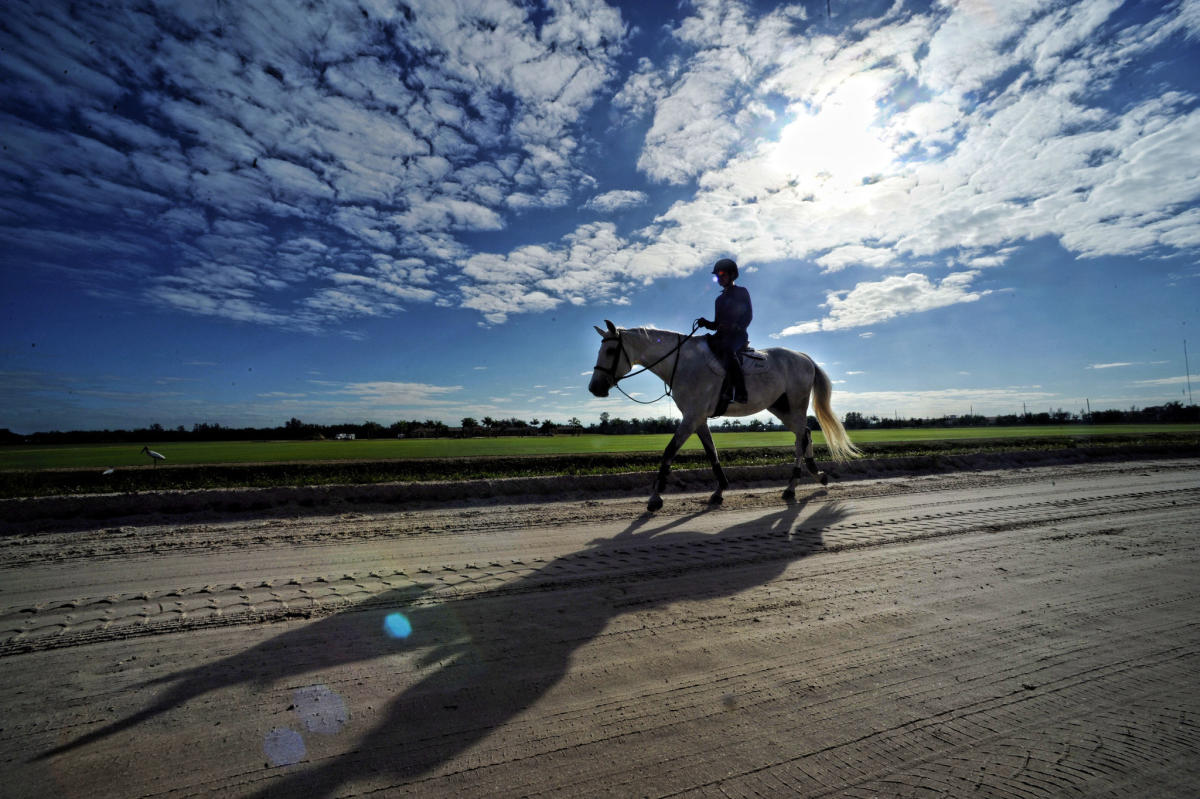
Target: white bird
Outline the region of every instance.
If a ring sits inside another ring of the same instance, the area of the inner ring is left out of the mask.
[[[141,452],[151,457],[155,466],[156,466],[158,461],[165,461],[166,459],[164,455],[155,451],[151,450],[146,445]]]

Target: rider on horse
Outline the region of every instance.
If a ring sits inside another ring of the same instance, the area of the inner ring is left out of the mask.
[[[738,265],[731,259],[723,258],[714,265],[713,273],[722,290],[715,303],[715,321],[702,318],[695,321],[698,326],[717,331],[713,339],[724,366],[733,383],[733,403],[745,403],[747,399],[745,380],[738,355],[740,351],[748,346],[747,328],[752,319],[752,307],[749,293],[744,287],[733,285],[738,276]]]

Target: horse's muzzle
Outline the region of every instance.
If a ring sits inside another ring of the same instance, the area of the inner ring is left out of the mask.
[[[601,398],[608,398],[612,386],[606,375],[603,375],[597,372],[593,374],[588,387],[589,392],[595,396]]]

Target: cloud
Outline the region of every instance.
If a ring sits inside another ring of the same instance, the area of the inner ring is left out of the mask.
[[[1100,370],[1114,368],[1126,367],[1138,365],[1136,362],[1114,362],[1112,363],[1102,363],[1089,365],[1086,369]]]
[[[901,390],[857,392],[841,390],[835,391],[832,401],[840,413],[855,411],[868,415],[891,416],[895,414],[905,417],[938,417],[953,414],[964,415],[973,410],[976,414],[997,415],[1021,412],[1023,404],[1056,405],[1063,403],[1074,405],[1077,400],[1064,398],[1055,393],[1043,391],[1039,387],[1019,388],[997,387],[976,389],[954,388],[914,391]]]
[[[1175,386],[1187,384],[1190,380],[1190,376],[1186,375],[1172,377],[1146,380],[1134,381],[1131,385],[1140,386]]]
[[[483,312],[487,321],[494,324],[504,323],[509,314],[550,310],[565,301],[575,304],[612,296],[618,289],[622,263],[629,259],[622,249],[622,241],[611,223],[591,223],[579,227],[555,247],[536,245],[519,248],[507,254],[483,253],[472,256],[463,263],[463,273],[474,280],[474,284],[463,288],[464,306]]]
[[[972,271],[951,274],[938,283],[918,273],[889,277],[881,281],[858,283],[853,290],[830,292],[824,305],[831,310],[826,318],[792,325],[771,336],[776,338],[785,336],[851,328],[875,324],[900,316],[917,313],[960,303],[977,301],[991,291],[969,291],[969,285],[979,273]]]
[[[584,204],[584,208],[604,213],[609,213],[646,204],[648,197],[644,192],[633,190],[614,190],[592,197]]]
[[[1200,105],[1188,82],[1157,68],[1167,47],[1196,39],[1200,26],[1195,2],[1161,4],[1136,21],[1114,1],[936,4],[924,11],[896,4],[883,16],[840,30],[811,26],[799,5],[759,13],[751,3],[695,0],[625,75],[632,37],[618,9],[600,0],[559,0],[536,14],[517,0],[423,3],[419,14],[393,3],[329,4],[300,13],[283,1],[154,7],[79,3],[65,9],[19,0],[8,5],[0,43],[0,84],[7,149],[0,165],[0,238],[16,258],[83,279],[72,235],[112,266],[102,290],[191,313],[301,330],[332,330],[348,319],[399,314],[419,303],[470,308],[492,323],[569,304],[628,301],[629,284],[682,277],[730,250],[749,263],[791,262],[832,274],[864,266],[898,274],[829,295],[828,317],[792,326],[794,332],[859,326],[983,297],[968,286],[979,268],[1001,268],[1022,243],[1049,237],[1077,256],[1166,255],[1200,248]],[[606,142],[597,141],[593,119],[607,109],[622,140],[641,138],[635,166],[647,181],[672,185],[673,204],[660,208],[635,188],[596,194]],[[646,214],[633,232],[585,222],[560,235],[526,223],[533,212],[579,208]],[[938,284],[913,275],[933,262],[961,270]],[[1157,76],[1138,97],[1113,93],[1134,74]],[[400,276],[379,267],[380,259],[419,261],[421,272]],[[239,249],[222,222],[256,221]]]
[[[1124,71],[1149,61],[1166,36],[1186,30],[1184,8],[1165,9],[1156,24],[1121,29],[1119,49],[1089,39],[1089,32],[1111,23],[1114,2],[1092,2],[1053,12],[1026,3],[1004,6],[993,29],[980,30],[980,5],[927,14],[901,13],[856,41],[796,38],[773,14],[756,21],[701,8],[691,40],[703,49],[671,75],[670,87],[656,101],[657,117],[644,146],[640,166],[649,178],[677,181],[694,178],[699,188],[690,199],[679,201],[630,242],[637,274],[648,279],[674,277],[680,260],[695,264],[731,245],[760,262],[813,259],[830,273],[854,264],[888,268],[936,256],[972,269],[1002,266],[1020,243],[1048,236],[1085,258],[1195,247],[1197,211],[1185,208],[1200,192],[1191,176],[1200,168],[1200,114],[1194,97],[1169,89],[1119,108],[1100,99]],[[755,100],[755,92],[781,94],[789,103],[780,134],[734,144],[726,126],[732,115]],[[722,115],[675,120],[669,136],[664,118],[695,84],[721,101]],[[754,48],[750,43],[786,42],[787,46]],[[724,63],[727,74],[717,74],[714,63]],[[753,56],[739,68],[738,57]]]
[[[421,383],[382,381],[348,383],[331,393],[349,395],[373,406],[405,406],[418,405],[422,406],[437,402],[463,390],[462,386],[443,386]]]
[[[566,205],[576,187],[588,181],[575,128],[612,80],[626,32],[619,11],[598,0],[563,0],[535,19],[521,3],[486,0],[453,7],[429,3],[418,15],[375,2],[360,10],[334,4],[296,14],[288,5],[270,0],[249,5],[159,7],[152,13],[84,3],[67,12],[22,2],[7,8],[0,59],[9,149],[0,176],[26,182],[24,213],[46,219],[81,213],[108,220],[112,236],[137,231],[173,257],[156,260],[155,286],[143,291],[118,268],[110,288],[194,313],[310,330],[346,317],[397,313],[396,294],[409,302],[443,302],[445,295],[398,285],[367,270],[351,280],[344,261],[370,262],[375,255],[421,258],[437,273],[453,275],[468,249],[455,238],[462,232],[503,230],[513,211]],[[253,218],[271,223],[240,257],[203,235],[212,220]],[[300,235],[322,243],[337,268],[319,268],[277,254]],[[209,281],[215,275],[229,277],[239,267],[261,278],[238,282],[244,294],[234,297]],[[292,287],[290,309],[275,292],[282,283]],[[464,291],[456,301],[471,308],[478,292]],[[28,250],[45,250],[45,244],[29,240]]]
[[[650,59],[644,57],[639,59],[637,70],[630,75],[621,89],[614,95],[612,103],[615,108],[626,110],[635,118],[643,116],[650,112],[659,99],[666,95],[665,79],[660,75]]]
[[[894,263],[896,257],[890,249],[869,247],[858,245],[846,245],[835,249],[815,261],[828,272],[835,272],[851,265],[862,265],[880,268],[888,266]]]

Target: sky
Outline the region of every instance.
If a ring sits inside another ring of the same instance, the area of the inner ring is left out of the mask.
[[[641,406],[617,393],[599,400],[586,391],[605,322],[685,331],[714,308],[713,262],[731,256],[754,303],[751,344],[807,351],[834,380],[834,412],[905,417],[1142,407],[1189,399],[1189,364],[1200,359],[1200,0],[1030,0],[757,2],[733,0],[526,0],[294,0],[78,2],[8,0],[0,26],[0,426],[17,432],[191,425],[277,426],[294,417],[320,424],[497,418],[583,420],[676,415],[668,399]],[[648,373],[622,384],[635,398],[653,400],[664,386]]]

